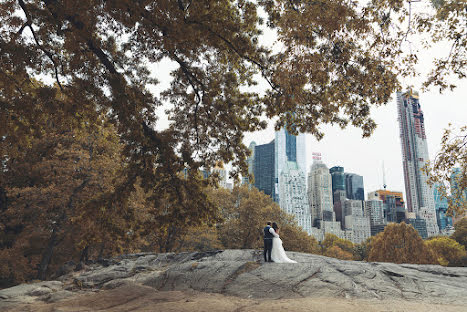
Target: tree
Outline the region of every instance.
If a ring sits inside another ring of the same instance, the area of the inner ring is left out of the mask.
[[[466,77],[467,41],[467,5],[464,1],[448,0],[431,0],[435,11],[435,15],[419,15],[415,18],[417,30],[423,33],[427,33],[430,37],[432,43],[447,42],[451,44],[449,55],[443,55],[435,59],[434,63],[434,67],[425,82],[425,86],[434,85],[438,86],[442,90],[448,88],[452,89],[456,86],[450,82],[448,78],[450,73],[454,74],[457,78],[462,79]]]
[[[333,234],[327,233],[324,239],[321,243],[322,252],[325,256],[327,251],[327,250],[335,246],[340,247],[338,248],[348,253],[352,254],[354,246],[354,245],[351,241],[344,239],[340,238],[337,236]]]
[[[338,246],[336,245],[335,245],[325,250],[323,255],[329,257],[335,258],[343,260],[353,260],[353,256],[351,252],[345,251]]]
[[[315,238],[307,233],[303,229],[291,222],[283,224],[279,233],[282,240],[284,248],[288,251],[304,252],[306,253],[319,254],[320,250],[318,242]]]
[[[459,217],[464,216],[467,211],[467,126],[460,128],[460,132],[455,136],[450,128],[446,129],[442,138],[441,145],[441,149],[438,153],[433,163],[428,163],[423,170],[429,175],[428,183],[432,185],[437,184],[440,195],[448,199],[448,212],[452,215]]]
[[[180,245],[177,251],[207,251],[211,250],[222,249],[222,245],[219,240],[217,228],[214,226],[208,226],[200,226],[195,228],[191,228],[181,240]]]
[[[354,245],[353,253],[354,257],[354,260],[364,261],[368,261],[368,258],[371,250],[374,237],[375,236],[371,236],[363,242],[359,244]]]
[[[241,171],[247,175],[246,158],[250,152],[242,142],[244,132],[265,129],[267,119],[277,118],[277,127],[286,125],[291,132],[309,132],[321,139],[320,125],[324,123],[338,124],[343,127],[349,123],[362,129],[365,136],[370,135],[376,125],[370,117],[370,107],[387,103],[393,91],[399,88],[398,74],[404,72],[394,59],[401,53],[400,44],[405,38],[403,31],[394,32],[390,26],[395,19],[406,17],[405,1],[372,1],[363,6],[354,1],[314,1],[308,2],[277,0],[251,1],[124,1],[19,0],[2,2],[0,6],[0,38],[2,63],[0,69],[0,138],[17,136],[17,142],[26,142],[29,135],[37,135],[33,114],[42,111],[53,111],[48,105],[59,89],[65,97],[56,99],[56,106],[60,106],[76,124],[93,115],[105,113],[113,122],[124,145],[122,153],[129,162],[122,185],[132,185],[138,176],[147,190],[177,200],[177,195],[201,182],[193,178],[184,179],[177,174],[187,168],[194,172],[203,166],[207,171],[220,161],[233,164],[235,177]],[[165,77],[150,69],[166,59],[174,64],[171,86],[159,94],[148,90]],[[196,203],[187,207],[182,201],[170,207],[180,213],[189,207],[201,218],[210,208],[202,192],[190,194]],[[283,46],[282,51],[274,52],[258,43],[263,28],[275,29]],[[34,92],[26,84],[36,78],[45,80],[41,92]],[[163,102],[170,122],[168,128],[160,124],[158,117]],[[262,80],[269,86],[264,95],[252,90]],[[463,14],[463,10],[450,5],[449,10]],[[463,48],[463,41],[457,38],[456,48]],[[114,195],[121,201],[129,192]],[[156,207],[158,196],[149,196]],[[449,25],[456,22],[450,18],[445,19]],[[415,62],[413,55],[406,60]],[[456,25],[464,25],[460,19]],[[23,117],[33,122],[24,122]]]
[[[433,263],[434,260],[429,250],[416,230],[410,225],[403,223],[390,223],[385,228],[383,232],[379,233],[374,237],[371,250],[369,254],[368,261],[388,262],[397,263],[405,263],[426,264]]]
[[[467,217],[464,217],[464,218],[460,220],[454,225],[456,231],[452,234],[451,238],[455,240],[460,244],[464,246],[467,250]]]
[[[113,202],[107,198],[119,181],[124,164],[121,155],[121,146],[113,126],[101,118],[101,124],[93,123],[92,127],[84,125],[74,128],[62,123],[53,124],[56,120],[52,118],[44,121],[43,135],[38,138],[31,137],[27,146],[1,144],[8,157],[3,162],[4,167],[0,175],[8,197],[8,202],[0,217],[0,252],[5,263],[2,267],[8,283],[34,278],[44,279],[53,274],[58,267],[69,260],[86,261],[92,252],[109,255],[121,250],[123,244],[134,239],[128,235],[133,230],[134,212],[126,203]]]
[[[463,259],[467,256],[467,254],[464,246],[463,246],[453,239],[446,237],[442,236],[440,237],[435,237],[425,242],[429,249],[433,254],[434,257],[439,264],[445,266],[457,266],[461,264]]]
[[[316,239],[310,236],[297,225],[293,216],[287,214],[268,196],[254,187],[242,186],[235,186],[232,192],[224,189],[214,190],[212,194],[214,202],[220,207],[224,222],[217,224],[220,240],[225,248],[238,248],[242,249],[263,248],[263,234],[262,230],[268,220],[276,222],[279,227],[279,232],[285,249],[291,251],[296,251],[314,253],[318,253],[318,245]]]

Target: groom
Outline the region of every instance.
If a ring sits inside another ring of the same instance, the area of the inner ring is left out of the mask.
[[[269,220],[267,223],[267,225],[264,229],[264,258],[265,262],[274,262],[271,260],[272,242],[273,236],[272,232],[271,223]]]

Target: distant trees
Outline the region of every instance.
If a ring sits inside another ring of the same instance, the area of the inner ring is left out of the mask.
[[[465,247],[453,239],[448,237],[435,237],[426,241],[425,243],[432,254],[434,258],[440,265],[447,266],[461,266],[464,259],[467,255]]]
[[[324,240],[320,244],[322,254],[329,257],[332,257],[344,260],[353,260],[353,251],[354,245],[351,241],[340,238],[333,234],[326,234]]]
[[[222,214],[225,221],[218,225],[220,240],[225,248],[262,248],[263,244],[263,234],[262,230],[268,220],[277,222],[279,226],[279,232],[285,249],[291,251],[312,252],[318,252],[318,245],[317,240],[310,236],[296,224],[293,217],[287,214],[268,196],[253,187],[251,189],[247,186],[234,187],[232,192],[220,189],[213,192],[213,196],[216,196],[218,202],[222,207]]]
[[[455,231],[451,237],[452,238],[462,245],[467,249],[467,217],[465,217],[460,220],[454,225],[455,229]]]
[[[416,230],[410,225],[403,223],[390,223],[385,228],[383,232],[377,234],[374,238],[371,244],[371,249],[368,257],[368,261],[388,262],[399,263],[409,263],[426,264],[433,263],[433,256]]]

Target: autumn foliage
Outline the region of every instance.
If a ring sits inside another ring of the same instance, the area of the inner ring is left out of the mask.
[[[371,244],[371,250],[368,259],[370,261],[384,262],[403,263],[425,264],[434,263],[433,257],[429,249],[425,244],[423,240],[412,226],[405,223],[395,224],[397,223],[391,223],[386,226],[384,231],[375,236]]]
[[[208,170],[220,161],[232,164],[234,177],[247,173],[246,160],[250,152],[243,142],[244,133],[264,129],[269,119],[277,119],[276,127],[286,126],[322,138],[321,124],[355,125],[368,137],[376,126],[370,115],[370,107],[388,103],[393,92],[399,88],[400,75],[409,73],[416,57],[402,58],[401,44],[409,33],[395,27],[411,17],[405,14],[404,1],[372,1],[363,6],[354,1],[115,1],[59,1],[19,0],[0,3],[0,287],[36,278],[44,279],[55,275],[67,261],[84,264],[119,253],[142,250],[171,251],[218,248],[258,248],[261,244],[261,229],[267,219],[279,222],[285,249],[317,253],[317,242],[303,231],[266,196],[254,189],[236,188],[231,192],[213,189],[215,178],[202,179],[200,169]],[[439,63],[427,83],[445,88],[446,70],[465,78],[465,34],[455,25],[465,25],[466,7],[455,1],[439,1],[434,15],[417,19],[418,30],[433,34],[434,41],[447,39],[453,44],[448,61]],[[384,241],[398,244],[400,237],[388,231],[386,237],[376,238],[369,257],[382,259],[393,251]],[[172,64],[170,85],[158,94],[149,90],[166,77],[151,69],[165,61]],[[275,52],[259,43],[263,28],[275,31],[283,49]],[[350,253],[349,243],[334,242],[325,249],[330,254],[342,257],[341,252]],[[410,233],[409,246],[421,249],[417,239]],[[268,84],[265,92],[259,92],[255,86],[264,81]],[[403,253],[396,253],[397,261],[412,261]],[[160,111],[164,111],[170,124],[161,123]]]
[[[452,238],[462,245],[467,249],[467,217],[465,217],[460,220],[454,225],[455,229],[455,231],[451,237]]]
[[[218,199],[213,200],[220,205],[223,216],[224,222],[218,225],[220,240],[225,248],[262,248],[263,244],[263,234],[262,230],[267,220],[277,222],[279,226],[279,234],[283,242],[284,248],[289,251],[297,251],[315,253],[319,251],[317,241],[298,226],[294,220],[293,216],[287,214],[268,196],[253,187],[243,186],[235,187],[232,192],[222,189],[214,190],[212,196]]]
[[[463,257],[464,259],[467,255],[465,247],[454,240],[448,237],[435,237],[425,242],[431,252],[434,258],[440,265],[447,266],[458,266],[462,265]]]
[[[133,239],[129,234],[132,228],[133,212],[127,204],[117,202],[109,204],[106,197],[113,192],[119,180],[123,165],[119,141],[112,126],[104,122],[97,128],[51,129],[41,138],[31,138],[29,145],[18,148],[10,153],[14,158],[5,163],[7,169],[1,174],[8,199],[7,204],[0,217],[0,247],[1,275],[8,280],[21,281],[32,277],[42,279],[48,277],[50,272],[55,272],[59,266],[70,260],[87,261],[90,256],[103,257],[120,251],[121,246],[127,244]]]

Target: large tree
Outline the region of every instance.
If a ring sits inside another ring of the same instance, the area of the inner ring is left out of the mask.
[[[79,123],[103,113],[114,122],[124,148],[122,152],[129,164],[114,199],[118,201],[132,192],[123,191],[131,188],[139,177],[155,208],[169,207],[173,217],[192,222],[205,220],[214,211],[202,189],[197,174],[199,167],[209,169],[219,161],[232,162],[235,174],[241,171],[247,174],[245,160],[249,152],[242,142],[244,132],[264,129],[267,118],[277,118],[277,127],[286,125],[291,132],[309,132],[320,138],[324,134],[319,130],[322,123],[333,123],[343,127],[349,123],[362,129],[365,136],[370,135],[376,125],[370,117],[370,107],[387,103],[399,84],[397,75],[412,72],[396,62],[408,33],[397,27],[397,19],[410,21],[411,15],[404,0],[375,0],[363,5],[355,1],[339,0],[296,1],[274,0],[251,1],[189,1],[185,0],[139,1],[10,0],[0,2],[0,139],[26,145],[30,137],[39,135],[40,129],[35,122],[35,115],[44,112],[54,113],[54,108],[59,107],[70,117],[70,123]],[[447,30],[449,40],[454,41],[452,59],[459,60],[465,50],[465,4],[456,5],[456,1],[439,1],[436,18],[417,19],[417,27],[424,31]],[[151,93],[148,88],[157,85],[162,76],[157,66],[166,60],[176,65],[170,74],[173,79],[169,88],[160,94]],[[264,28],[275,30],[281,51],[276,52],[260,44],[260,36]],[[446,67],[462,77],[466,64],[456,60],[435,71],[441,74]],[[168,128],[161,127],[157,112],[164,109],[170,122]],[[28,86],[34,77],[46,82],[38,93]],[[265,81],[269,87],[261,95],[256,88],[259,81]],[[0,182],[1,203],[8,202],[2,180]],[[417,60],[413,55],[399,58],[407,65]],[[11,158],[2,148],[2,159]],[[187,177],[179,175],[185,169],[189,169]],[[431,84],[441,80],[436,74]]]
[[[4,160],[3,167],[0,177],[8,195],[8,201],[0,216],[0,251],[2,280],[0,284],[32,278],[44,279],[54,273],[59,266],[68,261],[85,262],[91,254],[107,256],[119,251],[121,247],[132,241],[137,241],[132,234],[137,220],[135,207],[125,202],[108,201],[118,184],[125,165],[121,155],[121,145],[112,125],[102,119],[100,125],[97,121],[93,126],[71,127],[66,125],[50,126],[41,138],[31,138],[28,146],[10,145],[5,148],[10,157]]]
[[[385,227],[384,231],[375,236],[371,243],[371,249],[368,257],[368,261],[388,262],[397,263],[404,263],[427,264],[434,263],[435,259],[416,230],[412,226],[405,223],[395,224],[397,223],[391,223]]]

